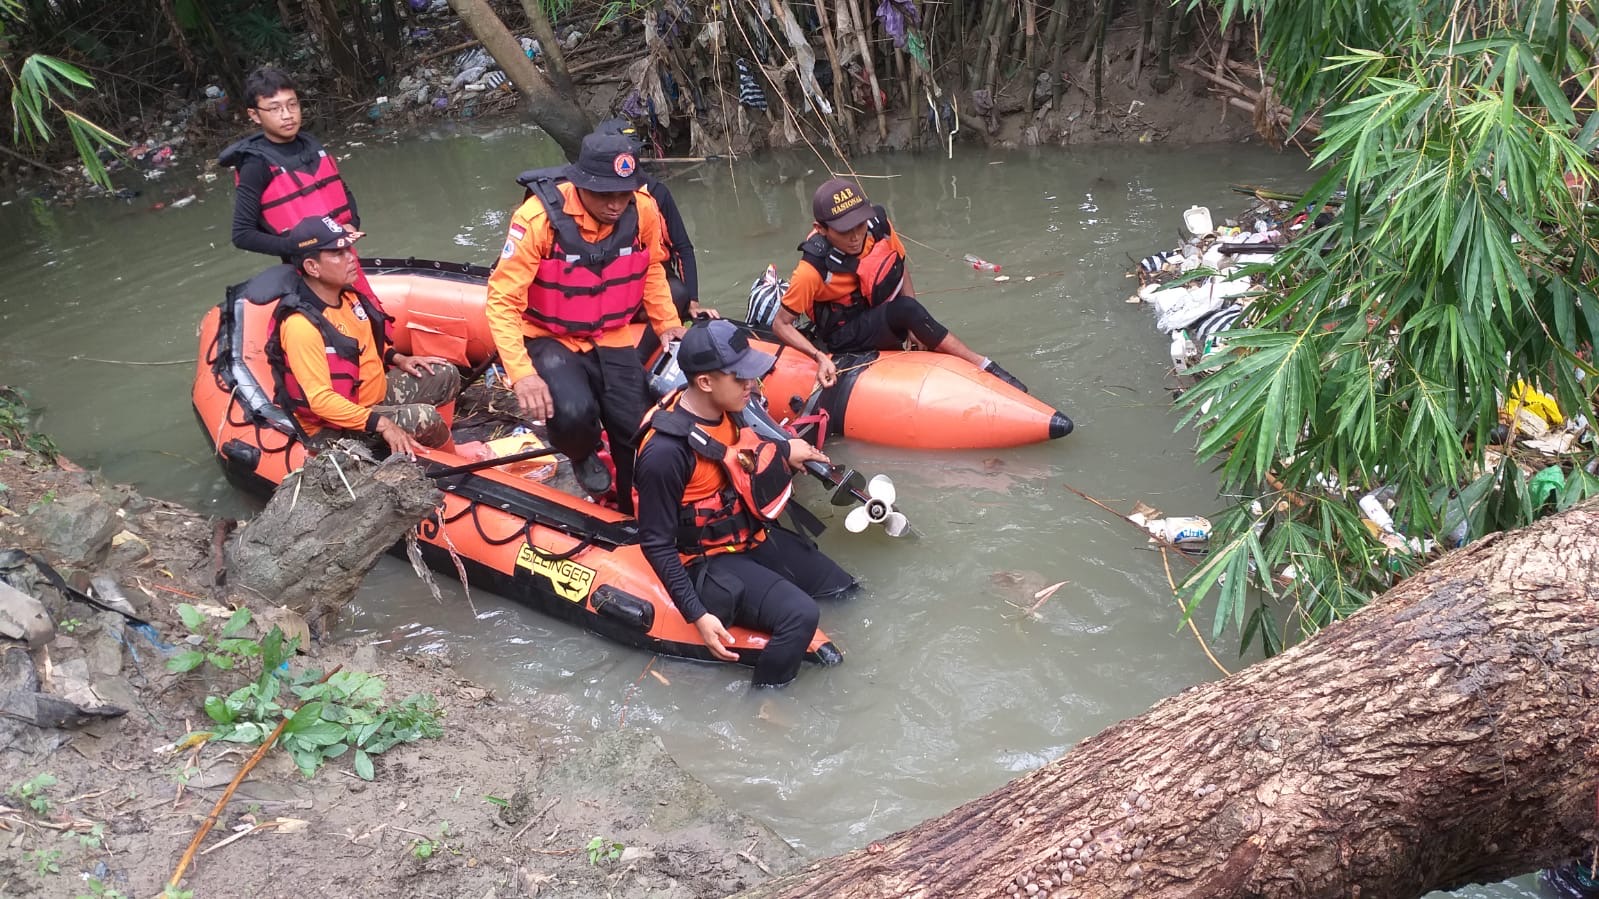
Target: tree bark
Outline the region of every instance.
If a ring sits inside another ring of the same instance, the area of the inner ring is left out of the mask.
[[[1406,897],[1517,875],[1589,853],[1598,837],[1594,786],[1599,777],[1599,589],[1599,503],[1592,502],[1519,531],[1490,537],[1434,563],[1344,622],[1328,627],[1298,647],[1216,682],[1194,687],[1077,745],[1068,755],[937,819],[741,894],[745,897],[1057,897],[1171,899]]]
[[[450,0],[450,6],[478,39],[527,101],[531,119],[560,145],[570,161],[577,158],[583,137],[589,133],[593,124],[574,100],[562,95],[522,52],[520,45],[485,0]]]
[[[544,57],[546,69],[553,84],[563,95],[575,101],[577,96],[571,75],[552,23],[545,11],[542,0],[522,0],[522,7],[529,21],[530,27],[539,43],[541,53]]]
[[[336,8],[333,0],[314,0],[318,5],[324,47],[328,54],[330,62],[340,79],[353,88],[361,83],[360,67],[354,51],[345,34],[342,20]]]
[[[299,474],[284,480],[260,515],[235,532],[224,550],[227,588],[252,602],[264,598],[302,614],[314,630],[321,629],[347,603],[378,558],[435,509],[443,497],[415,464],[376,464],[336,449],[308,459]]]

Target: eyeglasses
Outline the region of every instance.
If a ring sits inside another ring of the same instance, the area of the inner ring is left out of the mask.
[[[291,114],[298,114],[300,111],[300,103],[296,100],[282,104],[268,107],[257,106],[255,107],[261,114],[281,116],[286,113]]]

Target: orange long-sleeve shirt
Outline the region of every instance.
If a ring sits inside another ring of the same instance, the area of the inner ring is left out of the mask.
[[[338,333],[355,339],[360,344],[359,383],[354,403],[333,390],[328,362],[329,350],[316,326],[303,315],[290,315],[281,323],[279,334],[286,361],[305,394],[311,411],[328,424],[343,430],[367,431],[372,408],[382,402],[386,394],[387,383],[384,363],[370,324],[364,317],[358,317],[355,293],[345,290],[339,306],[323,308],[323,315]],[[300,417],[301,424],[309,435],[317,433],[323,426]],[[316,298],[307,291],[307,302],[314,302]]]
[[[618,328],[587,338],[557,335],[527,320],[523,314],[527,307],[527,293],[540,262],[549,255],[555,236],[543,203],[535,196],[528,198],[514,214],[504,253],[488,282],[486,309],[489,327],[510,383],[536,373],[523,341],[528,338],[554,337],[570,349],[580,352],[594,346],[631,346],[627,330]],[[656,203],[647,193],[635,192],[639,235],[651,261],[644,278],[643,307],[656,334],[681,326],[662,264],[669,256],[663,239],[665,228]],[[614,226],[600,223],[582,205],[575,188],[567,182],[558,186],[565,199],[564,210],[576,220],[583,239],[598,242],[610,234]]]
[[[836,273],[824,281],[822,274],[813,266],[802,259],[791,275],[788,289],[782,297],[781,304],[795,315],[815,319],[813,312],[815,303],[839,302],[846,301],[854,292],[858,285],[857,275],[846,273]],[[896,232],[891,232],[886,238],[899,254],[908,258],[907,252]],[[858,256],[865,257],[876,243],[876,239],[868,235]]]

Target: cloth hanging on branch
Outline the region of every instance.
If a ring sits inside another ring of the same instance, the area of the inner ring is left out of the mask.
[[[884,28],[892,38],[896,47],[902,49],[906,48],[907,22],[912,26],[920,26],[922,22],[921,13],[913,0],[882,0],[875,12],[877,18],[881,21]]]
[[[762,87],[751,71],[749,63],[743,59],[738,59],[735,64],[739,74],[739,100],[742,105],[755,109],[764,110],[768,109],[768,100]]]

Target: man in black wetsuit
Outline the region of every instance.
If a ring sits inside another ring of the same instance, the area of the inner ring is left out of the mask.
[[[826,456],[798,437],[782,443],[762,440],[738,418],[750,400],[756,381],[770,370],[776,358],[751,347],[743,331],[728,321],[699,321],[683,335],[677,362],[688,379],[688,387],[653,410],[644,428],[634,473],[641,550],[687,621],[694,624],[712,657],[736,662],[726,627],[735,624],[771,634],[755,666],[752,683],[759,687],[781,687],[795,678],[820,618],[816,598],[842,595],[854,586],[853,578],[802,536],[774,525],[788,498],[794,471],[807,460],[827,461]]]

